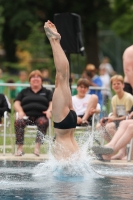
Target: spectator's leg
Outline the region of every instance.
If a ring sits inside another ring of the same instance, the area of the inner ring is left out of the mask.
[[[37,118],[35,121],[35,126],[36,124],[38,128],[36,140],[36,146],[35,144],[34,155],[35,153],[38,157],[39,156],[40,150],[41,143],[42,145],[44,142],[44,137],[46,134],[49,123],[48,119],[44,116],[41,117]]]
[[[108,124],[103,125],[103,126],[98,122],[96,126],[96,131],[97,129],[99,133],[102,138],[104,138],[105,141],[110,142],[112,138],[113,137],[109,134],[108,133],[106,129],[106,125]]]
[[[110,139],[111,141],[111,139],[114,135],[116,131],[116,126],[114,122],[110,122],[105,125],[105,129],[107,134],[105,135],[108,135]],[[108,141],[108,140],[107,139],[107,141]]]
[[[133,131],[132,131],[133,129],[132,120],[123,120],[120,124],[120,125],[117,131],[111,141],[112,142],[109,142],[106,146],[106,147],[110,147],[113,148],[115,153],[117,152],[128,144],[133,136]],[[105,159],[107,159],[112,156],[114,155],[107,156],[103,155],[104,160]]]
[[[94,93],[89,100],[87,107],[87,108],[84,115],[82,119],[82,122],[87,121],[89,117],[93,115],[93,110],[95,110],[97,106],[98,100],[98,98]]]
[[[112,160],[121,160],[126,159],[126,147],[121,148],[118,152],[118,153],[111,157]]]
[[[16,141],[17,146],[18,144],[17,150],[17,154],[15,155],[21,156],[23,154],[23,150],[24,138],[24,129],[26,125],[27,121],[22,119],[19,119],[15,120],[14,126],[15,126]]]
[[[112,136],[110,138],[111,141],[111,138],[115,135],[116,131],[116,124],[113,122],[109,123],[107,123],[106,126],[107,135],[108,135]],[[124,147],[118,151],[118,153],[111,157],[113,158],[110,158],[114,160],[119,159],[123,159],[126,155],[126,148]]]

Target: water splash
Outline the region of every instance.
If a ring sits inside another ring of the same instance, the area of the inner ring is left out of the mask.
[[[65,149],[62,145],[56,142],[57,141],[53,142],[53,138],[51,138],[48,136],[44,137],[45,143],[49,143],[50,147],[49,158],[49,160],[39,164],[34,168],[33,175],[35,177],[43,176],[44,177],[48,177],[51,175],[56,178],[62,180],[70,180],[74,181],[81,180],[79,181],[85,180],[92,176],[94,177],[95,174],[90,163],[90,162],[93,158],[91,148],[92,142],[94,135],[88,128],[83,132],[77,133],[76,135],[76,139],[79,145],[79,151],[74,154],[69,154],[69,150]],[[60,160],[55,159],[54,153],[56,152],[57,155],[60,151],[62,155],[62,159]],[[69,155],[67,161],[65,155]]]

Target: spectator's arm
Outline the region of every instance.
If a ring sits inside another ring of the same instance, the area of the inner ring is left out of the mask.
[[[4,112],[9,110],[8,107],[8,106],[5,96],[4,98],[4,94],[1,98],[2,98],[2,105],[0,105],[0,114],[1,116],[5,113]]]
[[[111,116],[112,117],[108,117],[108,122],[117,121],[121,120],[125,120],[126,118],[126,116],[119,117]]]
[[[18,111],[18,116],[19,118],[23,118],[25,115],[26,117],[26,115],[21,105],[21,102],[17,100],[17,101],[14,102],[14,108],[17,113]]]
[[[118,117],[118,115],[117,117],[115,110],[112,115],[109,117],[108,118],[108,122],[117,121],[121,120],[125,120],[127,117],[128,113],[127,111],[125,116]]]
[[[129,119],[133,119],[133,110],[129,115],[128,119],[129,117]]]
[[[52,101],[50,101],[49,104],[49,106],[47,110],[51,112],[52,112]]]
[[[42,112],[44,113],[42,114],[46,114],[46,116],[48,119],[51,118],[52,114],[52,101],[50,101],[49,104],[49,106],[47,110]]]

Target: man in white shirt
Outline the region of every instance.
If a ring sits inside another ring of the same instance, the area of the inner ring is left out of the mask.
[[[98,104],[98,98],[95,94],[91,95],[92,94],[86,94],[88,93],[89,85],[89,81],[87,79],[81,78],[80,78],[77,83],[77,95],[72,96],[72,99],[73,107],[77,115],[77,125],[82,125],[84,126],[90,124],[91,126],[91,118],[94,113],[99,113],[100,111],[100,104]]]

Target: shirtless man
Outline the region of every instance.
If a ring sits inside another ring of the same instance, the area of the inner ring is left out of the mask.
[[[74,133],[77,122],[77,116],[73,108],[71,94],[69,84],[69,64],[65,54],[60,44],[60,41],[61,37],[56,28],[54,24],[48,20],[45,24],[44,27],[45,31],[50,43],[52,49],[54,61],[56,69],[55,86],[55,88],[52,101],[52,112],[54,120],[54,131],[56,135],[56,143],[60,145],[57,146],[61,146],[66,150],[65,152],[65,156],[64,156],[62,151],[61,151],[55,147],[54,152],[54,154],[57,159],[68,158],[73,154],[77,152],[78,152],[78,145],[75,139],[74,138]]]
[[[123,67],[125,76],[124,79],[125,86],[124,90],[127,92],[128,92],[133,95],[133,45],[132,45],[127,48],[125,50],[123,54]]]

